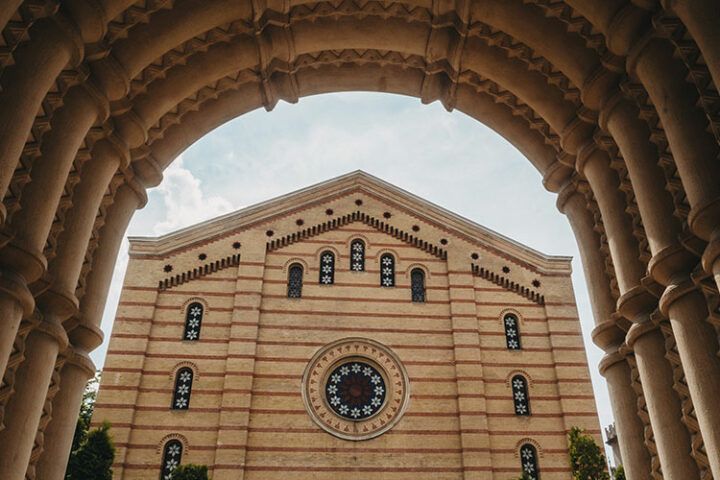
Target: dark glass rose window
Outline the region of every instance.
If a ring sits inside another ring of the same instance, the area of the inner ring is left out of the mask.
[[[384,403],[386,392],[386,387],[382,375],[372,366],[364,362],[356,360],[341,365],[334,369],[329,376],[326,385],[326,396],[328,404],[333,411],[342,417],[351,420],[362,420],[372,416],[380,410]]]

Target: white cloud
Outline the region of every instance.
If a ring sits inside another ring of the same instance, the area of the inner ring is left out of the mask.
[[[192,172],[183,166],[183,159],[181,155],[165,170],[163,182],[155,189],[162,197],[166,213],[165,219],[157,223],[153,229],[154,235],[159,235],[173,231],[234,210],[232,203],[223,197],[215,196],[206,196],[201,187],[201,181],[194,176]]]

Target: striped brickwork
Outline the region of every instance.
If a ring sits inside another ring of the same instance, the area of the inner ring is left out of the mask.
[[[166,254],[132,254],[111,340],[93,422],[109,419],[118,451],[114,468],[116,480],[157,478],[164,443],[175,437],[184,444],[182,463],[208,464],[215,480],[277,478],[324,479],[382,474],[386,479],[447,478],[507,479],[520,474],[519,446],[527,442],[536,445],[543,480],[569,478],[566,433],[573,424],[585,427],[601,439],[569,272],[547,272],[498,249],[476,244],[429,223],[423,223],[420,235],[446,239],[442,256],[417,246],[395,230],[391,235],[378,224],[350,220],[280,246],[268,244],[268,229],[283,227],[278,221],[195,242]],[[301,378],[308,361],[320,347],[344,337],[365,337],[386,345],[397,354],[409,374],[411,398],[400,423],[379,437],[357,443],[337,438],[320,429],[307,414],[301,396]],[[206,262],[240,253],[240,261],[172,287],[157,289],[162,279],[200,264],[200,252]],[[176,371],[188,365],[195,373],[188,410],[170,410]],[[538,301],[478,274],[471,265],[480,264],[528,287],[536,279],[544,301]],[[532,415],[515,416],[509,378],[519,373],[527,377]],[[205,306],[200,341],[182,341],[186,306],[197,301]],[[508,312],[518,317],[522,350],[511,351],[506,348],[503,317]],[[411,303],[410,270],[418,267],[426,271],[427,302]],[[319,284],[320,254],[328,248],[336,253],[334,285]],[[303,266],[302,298],[287,298],[288,268],[296,262]],[[350,271],[350,242],[358,237],[366,243],[365,272]],[[387,253],[394,255],[396,277],[394,287],[380,287],[380,256]],[[419,219],[396,214],[397,228],[410,230]],[[373,217],[380,218],[388,205],[368,195],[365,204],[377,203]],[[302,218],[321,219],[326,205],[319,204]],[[356,196],[335,200],[335,210]]]

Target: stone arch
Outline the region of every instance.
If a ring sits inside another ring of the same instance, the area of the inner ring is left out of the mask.
[[[607,354],[601,365],[615,398],[630,398],[627,363],[621,354],[628,324],[658,309],[672,321],[662,325],[669,345],[675,345],[669,370],[683,368],[689,389],[679,394],[684,407],[696,405],[697,423],[689,422],[697,466],[720,477],[720,414],[714,406],[720,391],[718,347],[712,324],[701,319],[719,295],[714,275],[720,279],[720,122],[717,118],[720,50],[717,34],[720,14],[712,0],[643,1],[541,0],[534,2],[494,0],[466,4],[421,3],[309,4],[185,0],[179,3],[82,0],[67,8],[24,8],[15,0],[0,5],[0,27],[12,32],[0,58],[0,189],[4,200],[0,208],[2,285],[0,307],[7,334],[0,341],[0,369],[22,382],[19,349],[27,332],[15,338],[20,323],[38,305],[64,324],[75,347],[88,352],[101,343],[100,320],[121,238],[133,211],[146,201],[145,189],[161,182],[163,169],[192,141],[225,121],[261,106],[269,110],[280,100],[295,102],[302,96],[332,91],[367,90],[406,94],[464,112],[490,126],[516,146],[540,172],[547,190],[559,193],[558,208],[568,216],[580,248],[596,323],[593,339]],[[8,458],[26,458],[35,434],[19,432],[12,414],[26,401],[3,397],[0,442],[14,447],[0,453],[0,478],[20,478],[28,465]],[[629,478],[648,478],[649,453],[642,442],[620,441]],[[643,424],[632,411],[619,407],[614,410],[620,439],[642,438]],[[51,479],[43,459],[68,455],[54,450],[65,442],[46,441],[37,476]],[[662,470],[680,465],[684,462],[667,457]],[[678,416],[656,415],[665,422]]]

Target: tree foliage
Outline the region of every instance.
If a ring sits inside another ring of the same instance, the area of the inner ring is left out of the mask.
[[[582,432],[586,431],[577,427],[572,427],[568,436],[569,444],[569,456],[570,464],[574,480],[611,480],[606,470],[606,461],[601,449],[590,435]]]
[[[626,480],[625,472],[624,471],[624,467],[620,464],[615,470],[613,478],[613,480]]]
[[[101,375],[101,370],[97,370],[94,377],[89,380],[86,384],[74,435],[71,452],[76,451],[85,440],[86,440],[94,408],[98,388]]]
[[[115,452],[115,448],[109,433],[110,425],[105,421],[101,426],[88,432],[86,440],[75,450],[71,454],[65,476],[65,480],[112,480],[112,471],[111,467],[114,460]]]
[[[198,465],[190,463],[191,464],[182,465],[178,466],[171,474],[171,480],[208,480],[208,467],[205,465]]]

